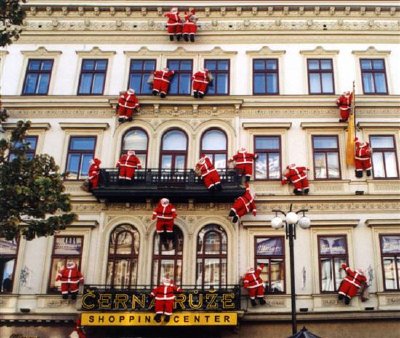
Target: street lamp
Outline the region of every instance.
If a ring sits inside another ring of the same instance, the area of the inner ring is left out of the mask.
[[[271,226],[275,229],[279,229],[285,226],[286,235],[286,239],[289,239],[290,263],[291,296],[292,329],[292,334],[297,333],[296,308],[296,299],[295,282],[294,259],[294,253],[293,240],[296,239],[296,227],[297,223],[302,229],[309,229],[311,222],[309,218],[305,216],[305,212],[309,209],[301,209],[297,211],[292,211],[292,205],[291,203],[289,212],[285,212],[279,209],[273,209],[273,212],[275,212],[275,217],[271,221]],[[278,216],[278,214],[284,215],[284,218]],[[297,215],[302,212],[302,216]]]

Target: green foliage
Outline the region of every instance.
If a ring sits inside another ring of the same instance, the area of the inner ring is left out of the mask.
[[[22,29],[21,27],[25,16],[25,13],[20,4],[21,2],[25,2],[25,0],[20,1],[18,0],[0,0],[0,47],[2,47],[12,43],[13,41],[18,39]]]
[[[32,159],[28,159],[26,155],[29,145],[25,138],[26,132],[30,126],[30,122],[19,121],[9,140],[4,139],[0,140],[0,236],[10,240],[21,235],[30,241],[36,237],[53,235],[57,231],[61,230],[73,222],[77,215],[71,212],[71,205],[69,195],[65,194],[63,182],[59,169],[52,157],[46,154],[36,156]],[[8,157],[9,152],[13,154],[10,161]]]

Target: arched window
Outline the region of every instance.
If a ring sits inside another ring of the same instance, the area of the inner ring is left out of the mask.
[[[170,130],[165,133],[162,138],[161,148],[160,163],[160,168],[164,169],[175,170],[181,170],[186,168],[187,150],[187,145],[188,143],[187,136],[184,132],[180,130],[174,129],[175,130]]]
[[[137,156],[140,160],[143,168],[146,168],[148,148],[148,137],[147,133],[143,130],[139,128],[134,128],[127,131],[124,135],[122,140],[121,155],[129,150],[134,150]]]
[[[218,129],[211,129],[203,133],[201,140],[201,154],[206,154],[210,159],[214,165],[218,169],[225,169],[227,166],[227,139],[226,134],[222,131]]]
[[[155,233],[153,248],[153,258],[152,281],[152,286],[159,285],[162,281],[163,277],[167,275],[172,279],[176,285],[181,285],[182,281],[182,272],[183,250],[183,234],[181,230],[175,225],[174,230],[175,239],[174,243],[170,240],[168,248],[162,246],[160,240],[160,236]]]
[[[227,284],[227,236],[225,230],[220,226],[213,224],[205,226],[199,233],[197,240],[196,276],[196,285],[204,287],[209,286],[216,286],[220,287]]]
[[[4,238],[0,238],[0,287],[1,293],[11,293],[13,289],[13,286],[15,278],[14,277],[18,253],[19,243],[19,239],[14,239],[9,241]]]
[[[140,242],[140,237],[138,231],[132,226],[127,224],[123,224],[114,229],[110,236],[109,244],[107,278],[106,285],[126,287],[129,286],[133,286],[137,284],[138,262],[138,258]]]

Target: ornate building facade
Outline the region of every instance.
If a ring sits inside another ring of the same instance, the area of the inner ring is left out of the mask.
[[[18,42],[0,50],[1,100],[11,117],[2,127],[6,136],[20,118],[33,121],[29,134],[33,153],[47,153],[54,157],[63,172],[69,172],[65,182],[79,220],[56,236],[12,243],[1,240],[0,269],[2,284],[0,304],[2,338],[16,334],[38,337],[66,337],[72,330],[74,321],[81,313],[87,315],[85,324],[88,337],[167,337],[181,335],[227,337],[287,337],[290,333],[291,308],[289,247],[283,230],[272,229],[273,209],[306,209],[312,227],[298,230],[294,248],[298,322],[322,337],[395,337],[400,330],[400,211],[399,158],[400,139],[399,31],[400,9],[397,1],[191,1],[199,21],[195,41],[169,41],[164,14],[175,4],[182,13],[188,9],[186,3],[119,1],[72,2],[32,0],[23,5],[27,12],[24,30]],[[222,325],[215,320],[188,331],[171,323],[167,325],[133,323],[117,325],[115,317],[151,313],[144,300],[142,306],[103,296],[120,289],[133,300],[131,290],[146,290],[157,285],[167,273],[187,291],[188,303],[178,306],[175,313],[191,314],[198,304],[196,313],[231,314],[233,323]],[[346,166],[347,123],[340,122],[336,99],[343,91],[352,91],[354,81],[358,139],[371,143],[373,175],[355,178],[354,167]],[[228,215],[234,200],[245,191],[229,160],[242,147],[258,155],[249,187],[256,193],[257,215],[247,214],[234,225]],[[365,303],[354,297],[348,306],[336,298],[343,275],[341,263],[364,270],[369,282],[370,297]],[[152,216],[153,210],[161,197],[167,197],[177,208],[175,247],[161,248]],[[76,301],[61,298],[56,276],[68,259],[77,263],[86,281]],[[252,307],[240,282],[247,269],[265,263],[263,275],[266,304]],[[222,192],[209,193],[195,177],[194,166],[203,152],[212,159],[222,178]],[[143,164],[131,185],[119,185],[115,179],[117,159],[128,150],[134,150]],[[281,184],[283,170],[292,163],[309,168],[310,194],[294,196],[292,186]],[[119,123],[115,113],[119,93],[133,87],[142,106],[131,122]],[[154,70],[168,67],[176,71],[165,99],[152,95],[148,79]],[[191,96],[191,74],[206,67],[215,78],[203,100]],[[89,160],[96,157],[102,160],[100,186],[91,193],[81,190],[82,181],[88,177]],[[234,298],[214,308],[201,298],[190,298],[199,290],[216,291]],[[107,312],[108,325],[88,318]]]

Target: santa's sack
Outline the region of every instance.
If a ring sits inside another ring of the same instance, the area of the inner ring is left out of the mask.
[[[68,337],[71,338],[79,338],[79,333],[78,335],[77,331],[74,330]]]
[[[154,75],[152,74],[148,77],[147,82],[149,84],[153,84],[154,80]]]
[[[369,300],[369,285],[367,283],[363,283],[361,286],[360,291],[360,297],[362,302],[367,302],[365,301]]]

